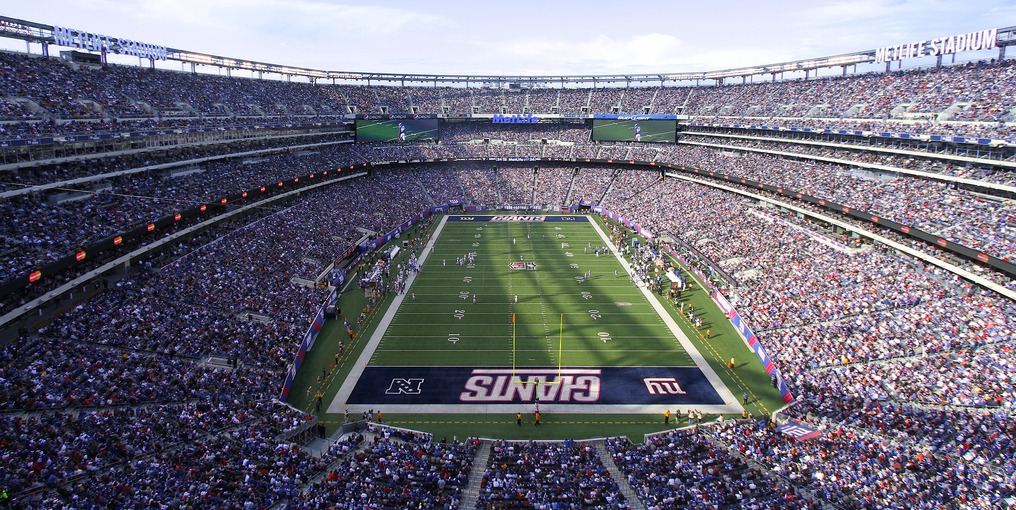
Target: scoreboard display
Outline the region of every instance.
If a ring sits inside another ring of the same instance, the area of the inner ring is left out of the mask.
[[[676,143],[676,130],[677,124],[676,120],[644,119],[605,119],[593,118],[592,141],[614,141],[670,143]]]
[[[437,119],[364,119],[357,118],[355,122],[355,130],[356,142],[407,142],[429,140],[439,140],[439,127]]]

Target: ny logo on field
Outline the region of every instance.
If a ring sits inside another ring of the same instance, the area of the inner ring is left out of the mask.
[[[398,378],[393,378],[388,389],[386,390],[386,394],[408,394],[417,395],[422,393],[422,384],[425,380],[422,378],[412,378],[408,379]]]
[[[682,390],[675,378],[644,378],[643,380],[648,392],[652,395],[669,394],[673,395],[682,394],[686,394],[686,392]]]

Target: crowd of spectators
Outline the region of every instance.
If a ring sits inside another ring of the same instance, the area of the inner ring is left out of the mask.
[[[1013,433],[1016,304],[889,250],[858,242],[805,220],[710,188],[661,177],[659,172],[608,167],[577,169],[545,162],[461,161],[444,166],[375,167],[369,176],[315,190],[172,255],[174,260],[135,272],[58,317],[39,331],[1,347],[0,481],[23,507],[269,506],[285,499],[300,509],[323,505],[456,506],[478,443],[443,443],[386,429],[366,449],[332,450],[316,457],[276,437],[309,418],[293,408],[273,402],[295,347],[327,292],[312,282],[365,232],[386,233],[417,212],[455,199],[474,204],[566,204],[591,199],[658,234],[670,234],[737,279],[729,297],[756,332],[802,402],[790,416],[822,425],[822,439],[797,443],[771,430],[768,422],[745,421],[704,432],[664,434],[639,447],[614,439],[607,444],[646,506],[799,507],[811,496],[866,507],[996,504],[1013,493]],[[1,232],[5,277],[72,251],[82,243],[231,192],[301,174],[366,161],[409,161],[433,158],[535,158],[567,153],[566,157],[680,162],[788,187],[874,212],[1007,257],[1015,253],[1012,205],[911,177],[885,178],[850,167],[691,145],[591,144],[586,128],[570,125],[512,127],[450,123],[441,144],[358,145],[208,162],[199,171],[177,178],[146,172],[111,179],[112,191],[56,204],[36,195],[0,201],[6,227]],[[973,103],[956,115],[980,121],[1006,120],[1009,97],[968,82],[1012,79],[1007,63],[768,85],[719,87],[704,91],[564,89],[558,91],[321,86],[121,68],[75,70],[54,60],[2,53],[0,88],[58,118],[233,116],[306,116],[341,110],[341,104],[374,109],[436,105],[465,113],[476,107],[575,112],[592,107],[628,110],[689,102],[689,110],[704,115],[774,115],[774,108],[802,118],[819,109],[881,119],[904,102],[915,115],[940,111],[959,101]],[[480,508],[554,502],[625,509],[628,505],[592,446],[581,441],[552,444],[496,442],[480,496]],[[233,150],[233,146],[162,156],[139,156],[25,170],[23,186]],[[742,146],[924,169],[929,162],[773,142],[736,142]],[[27,102],[7,98],[0,107],[7,120],[33,118]],[[711,102],[734,101],[746,95],[758,97],[758,110],[716,109]],[[888,80],[905,85],[855,104],[857,95]],[[777,97],[796,93],[796,103],[785,109]],[[759,463],[777,476],[747,466],[741,456]],[[965,92],[951,98],[942,86]]]
[[[128,134],[139,136],[146,133],[150,136],[163,136],[159,132],[176,134],[190,130],[219,131],[257,131],[266,132],[270,129],[301,127],[322,129],[330,127],[336,130],[344,126],[341,119],[333,118],[306,118],[277,116],[268,118],[260,117],[150,118],[78,120],[59,121],[50,119],[34,122],[0,123],[0,140],[6,141],[47,137],[60,137],[82,135],[107,135],[123,136]]]
[[[791,124],[779,128],[748,125],[731,121],[721,122],[710,122],[692,121],[681,132],[681,137],[702,136],[731,139],[748,139],[785,142],[791,142],[801,145],[823,146],[830,149],[851,149],[853,154],[863,156],[881,155],[887,157],[906,156],[903,161],[918,158],[908,163],[924,163],[920,158],[932,159],[931,163],[958,163],[937,170],[945,173],[953,172],[968,173],[970,178],[986,180],[994,176],[995,165],[1011,167],[1016,158],[1016,154],[1007,146],[999,144],[945,141],[936,141],[915,137],[904,138],[892,135],[901,133],[895,129],[886,136],[884,131],[858,134],[853,130],[842,133],[827,126],[830,132],[813,130],[808,132],[801,126]],[[793,118],[782,122],[794,122]],[[982,170],[988,173],[981,175]]]
[[[187,253],[168,266],[135,273],[61,316],[30,338],[7,344],[2,351],[4,366],[0,376],[5,392],[4,409],[25,411],[54,425],[18,424],[6,444],[17,449],[39,443],[46,449],[15,450],[26,457],[24,474],[4,474],[7,489],[33,490],[35,495],[17,495],[26,504],[119,505],[136,506],[174,494],[194,504],[228,505],[247,500],[266,506],[279,499],[293,497],[308,477],[328,463],[273,439],[279,430],[262,424],[201,439],[175,440],[178,446],[150,453],[138,446],[118,444],[115,452],[87,440],[96,435],[113,440],[116,421],[104,418],[110,412],[130,412],[150,408],[186,414],[189,406],[221,405],[226,411],[242,415],[252,402],[275,398],[294,348],[324,296],[324,289],[294,283],[293,278],[311,255],[321,257],[322,267],[348,246],[350,234],[334,227],[339,224],[355,233],[358,225],[386,232],[426,206],[420,194],[405,194],[401,175],[394,171],[380,171],[352,186],[343,184],[307,195],[302,203],[275,212]],[[439,191],[438,181],[421,171],[420,183]],[[227,360],[226,366],[207,363],[212,356]],[[186,434],[189,428],[180,424],[180,430],[167,430],[167,434]],[[81,461],[82,455],[93,452],[97,460]],[[59,460],[49,458],[49,447],[59,454]],[[167,420],[158,426],[172,428],[176,422]],[[83,425],[66,421],[76,414]],[[43,434],[56,435],[60,440],[44,440]],[[40,438],[24,432],[29,425]]]
[[[989,160],[973,163],[968,160],[952,159],[946,156],[938,158],[933,155],[887,150],[872,151],[865,147],[834,146],[786,142],[773,139],[754,140],[693,135],[681,138],[689,145],[731,151],[811,159],[823,164],[828,163],[851,169],[856,173],[895,176],[895,174],[918,175],[925,172],[929,177],[950,176],[984,182],[986,189],[988,184],[1012,185],[1016,180],[1012,163],[996,164]]]
[[[710,436],[692,429],[682,429],[647,437],[645,443],[635,445],[626,437],[609,438],[605,442],[606,447],[645,507],[651,510],[675,508],[704,509],[733,508],[756,509],[783,508],[813,508],[817,506],[788,487],[780,479],[771,476],[759,469],[750,467],[744,458],[727,452],[726,447],[711,440]]]
[[[627,197],[609,193],[603,205],[642,225],[655,235],[671,234],[737,278],[739,287],[730,297],[789,377],[797,375],[833,386],[841,393],[855,395],[873,391],[888,398],[930,404],[1009,407],[1016,403],[1016,390],[1007,377],[999,377],[1016,359],[1005,347],[1016,335],[1011,318],[1016,315],[1016,305],[992,293],[984,292],[874,245],[856,247],[838,236],[828,239],[822,230],[789,214],[755,208],[751,202],[709,188],[668,179],[653,183],[649,175],[620,176],[617,182],[631,182],[633,187],[649,186]],[[622,173],[641,174],[631,169]]]
[[[508,189],[506,169],[479,170],[458,162],[453,170],[424,166],[409,169],[375,170],[372,176],[308,195],[304,201],[239,229],[157,271],[139,273],[60,318],[39,333],[32,342],[11,344],[4,352],[6,388],[18,396],[4,405],[37,413],[42,409],[107,407],[113,405],[182,406],[217,400],[214,395],[249,402],[275,391],[292,346],[323,297],[321,290],[292,283],[292,275],[315,273],[322,265],[305,266],[307,258],[327,259],[359,233],[356,226],[384,232],[430,204],[472,196],[479,190]],[[1013,305],[974,291],[879,249],[820,239],[823,234],[801,220],[771,211],[758,211],[744,200],[698,186],[660,179],[659,172],[607,168],[575,171],[576,189],[603,189],[604,205],[644,224],[650,231],[676,235],[737,275],[743,289],[732,297],[794,383],[853,398],[863,392],[891,401],[1007,408],[1016,400],[1007,379],[996,376],[1012,369],[1014,357],[1004,344],[1012,338]],[[792,497],[744,470],[741,478],[707,480],[729,487],[754,485],[752,500],[773,503]],[[231,437],[213,445],[266,458],[295,455],[287,449],[266,451],[264,440],[242,441]],[[131,481],[145,473],[164,476],[163,464],[127,463],[115,468]],[[270,490],[273,498],[296,498],[292,476],[247,490]],[[595,478],[577,494],[619,503],[602,478]],[[88,481],[74,481],[75,487],[108,487],[113,483],[107,461]],[[202,368],[199,359],[212,354],[236,360],[237,368]],[[524,165],[517,172],[533,184],[533,167]],[[715,487],[708,498],[737,496]],[[380,446],[381,456],[399,455],[400,449]],[[654,498],[675,497],[658,487],[651,489]],[[51,498],[73,497],[56,489],[43,492]],[[353,233],[335,235],[334,225],[346,225]],[[68,475],[63,471],[46,486],[55,487]],[[265,317],[266,321],[243,319],[245,313]],[[498,493],[500,498],[517,497],[518,493]]]
[[[1009,59],[999,62],[981,62],[931,69],[902,70],[888,73],[874,72],[865,74],[807,80],[780,81],[696,88],[683,112],[690,116],[773,117],[796,117],[886,119],[894,116],[918,118],[934,117],[958,103],[965,105],[955,116],[964,120],[996,122],[1012,120],[1012,98],[1000,93],[990,83],[1012,83],[1016,78],[1016,68]]]
[[[929,407],[874,398],[869,395],[857,396],[839,394],[804,380],[801,384],[801,391],[807,396],[781,414],[789,419],[821,427],[828,425],[839,425],[882,436],[891,441],[923,448],[936,455],[961,459],[979,466],[988,466],[1010,474],[1016,467],[1016,445],[1013,440],[1015,423],[1007,411],[994,409]]]
[[[776,431],[767,420],[746,420],[715,427],[702,427],[702,431],[729,445],[732,450],[764,466],[794,487],[804,488],[823,501],[834,501],[849,508],[975,508],[1002,505],[1013,493],[1013,486],[1006,475],[985,466],[952,456],[932,453],[914,445],[889,441],[883,436],[836,425],[826,428],[820,437],[801,441]]]
[[[1012,220],[1016,212],[1008,201],[963,189],[945,182],[936,182],[900,174],[878,173],[848,164],[850,154],[837,154],[844,163],[791,159],[781,155],[743,150],[746,145],[716,144],[714,140],[710,145],[677,145],[669,154],[673,161],[698,168],[748,179],[804,193],[930,232],[1001,258],[1010,259],[1016,256],[1016,224]],[[893,165],[894,159],[863,155],[858,159],[874,161],[886,166]],[[750,145],[761,145],[771,150],[789,149],[785,145],[756,142]],[[829,150],[815,149],[825,155]],[[794,148],[802,153],[813,152]],[[915,166],[920,163],[900,166]]]
[[[15,508],[53,507],[61,503],[80,507],[90,505],[136,506],[129,503],[134,498],[163,502],[172,497],[193,498],[195,502],[208,497],[244,498],[243,490],[233,494],[229,486],[212,488],[224,474],[232,485],[238,476],[258,485],[276,484],[273,471],[280,468],[295,470],[309,460],[290,445],[280,445],[273,438],[307,418],[287,405],[266,401],[243,401],[221,398],[179,403],[137,406],[103,407],[97,410],[53,411],[4,415],[0,442],[5,463],[0,473],[0,482],[14,500]],[[272,456],[294,463],[287,467],[268,460]],[[254,493],[255,498],[274,497],[269,490]],[[242,469],[224,468],[230,464],[243,465]],[[256,445],[259,451],[254,453],[249,449]]]
[[[501,440],[492,444],[488,467],[484,472],[477,504],[477,509],[520,508],[551,509],[556,508],[570,509],[575,508],[623,509],[630,508],[618,485],[613,479],[601,460],[599,452],[592,444],[568,440],[563,442],[512,442]]]
[[[1,280],[71,253],[83,246],[186,209],[217,200],[222,197],[289,179],[316,170],[336,169],[349,161],[348,145],[322,147],[318,150],[207,162],[194,168],[183,167],[179,177],[165,171],[138,172],[105,180],[105,187],[95,190],[96,183],[66,186],[50,196],[23,195],[0,202],[0,213],[8,219],[0,230],[1,245],[6,255]],[[149,164],[145,161],[133,159],[126,162],[112,162],[103,169],[113,171],[128,164]],[[73,169],[85,165],[71,165]]]
[[[64,62],[59,59],[5,52],[0,55],[0,88],[10,97],[23,99],[17,103],[27,112],[13,117],[15,121],[27,115],[63,119],[208,117],[259,116],[302,116],[343,115],[347,113],[334,99],[323,93],[324,88],[312,84],[149,69],[140,67],[109,65],[98,68]]]
[[[479,442],[474,438],[462,443],[455,440],[451,443],[434,441],[430,434],[408,432],[386,427],[372,426],[373,440],[366,447],[352,451],[331,468],[325,477],[289,501],[289,508],[300,509],[333,508],[457,508],[468,478]]]
[[[987,135],[998,123],[1011,121],[1014,104],[1004,85],[1016,82],[1012,61],[980,62],[929,69],[882,72],[804,80],[788,80],[728,85],[573,88],[513,88],[362,85],[332,85],[158,70],[127,66],[110,65],[99,68],[31,55],[5,52],[0,57],[4,69],[0,76],[0,89],[8,92],[0,106],[2,120],[169,118],[196,117],[331,117],[349,114],[435,113],[452,115],[513,113],[560,114],[612,113],[625,114],[685,114],[697,118],[807,119],[809,123],[843,118],[866,122],[900,119],[912,122],[922,133]],[[1000,138],[1011,139],[1012,129],[1005,129]]]

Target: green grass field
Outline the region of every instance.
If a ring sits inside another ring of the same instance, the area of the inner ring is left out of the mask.
[[[417,299],[404,301],[370,363],[399,366],[419,364],[474,366],[639,366],[656,364],[689,365],[691,360],[628,278],[616,257],[594,255],[592,246],[603,247],[603,241],[585,221],[578,223],[447,223],[438,245],[412,286]],[[475,251],[475,264],[457,265],[454,259]],[[535,262],[535,270],[510,269],[511,262]],[[587,282],[585,272],[592,272]],[[512,314],[517,320],[512,328]]]
[[[324,372],[322,420],[336,427],[348,408],[351,418],[368,408],[384,410],[387,423],[444,434],[465,436],[559,438],[626,434],[634,437],[661,429],[663,409],[698,409],[710,414],[740,415],[742,393],[750,393],[749,412],[766,414],[783,404],[761,367],[701,289],[685,293],[683,300],[704,312],[710,336],[704,339],[667,300],[648,293],[627,278],[627,265],[611,251],[603,253],[605,225],[599,217],[591,224],[585,216],[571,216],[571,221],[450,221],[428,225],[405,237],[423,238],[421,232],[435,233],[421,269],[404,295],[388,294],[352,342],[337,322],[328,322],[297,379],[291,403],[308,409],[301,391],[317,388],[316,376]],[[684,395],[645,397],[646,381],[661,379],[643,372],[677,368]],[[541,397],[546,427],[516,427],[514,412],[530,413],[535,397]],[[342,292],[341,309],[360,311],[364,292],[354,286]],[[509,400],[490,400],[504,382]],[[335,359],[337,341],[346,342],[346,353]],[[740,361],[733,371],[725,365],[730,356]],[[474,252],[472,263],[456,261]],[[697,382],[685,387],[685,373]]]

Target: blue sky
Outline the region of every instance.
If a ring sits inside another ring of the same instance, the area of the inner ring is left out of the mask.
[[[377,2],[306,0],[105,0],[69,1],[8,2],[1,15],[210,54],[328,70],[438,74],[565,75],[701,71],[774,63],[838,54],[1016,24],[1016,2],[992,0],[905,0],[805,1],[797,0],[689,2],[677,0],[605,1],[532,1],[528,0],[463,2],[436,0],[413,2]],[[25,51],[22,41],[0,40],[1,47]]]

